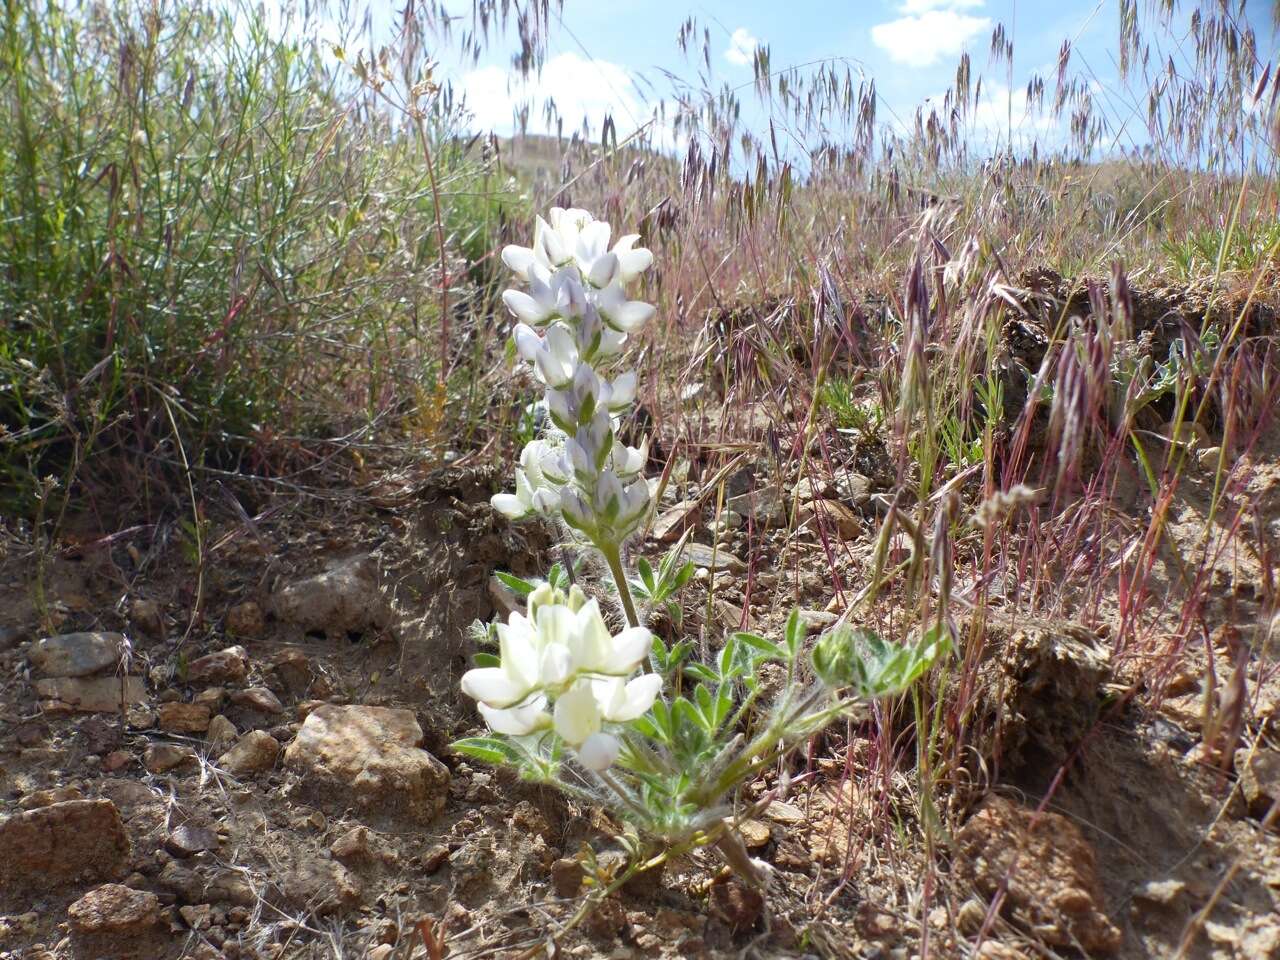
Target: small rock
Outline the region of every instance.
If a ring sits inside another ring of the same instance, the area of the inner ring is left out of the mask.
[[[0,822],[0,890],[23,892],[33,889],[46,889],[83,878],[112,879],[122,874],[131,849],[118,809],[109,799],[65,801],[11,816]]]
[[[322,916],[342,912],[359,906],[363,892],[359,880],[348,870],[339,863],[329,860],[313,860],[301,864],[289,879],[287,888],[282,891],[287,902]]]
[[[27,653],[28,661],[34,673],[40,677],[85,677],[117,670],[126,642],[122,634],[114,633],[82,632],[49,637],[36,641]]]
[[[19,807],[24,810],[31,810],[49,806],[56,803],[83,799],[83,794],[79,788],[72,786],[64,786],[45,790],[36,791],[21,798],[19,802]]]
[[[139,598],[132,601],[129,613],[131,623],[144,635],[157,639],[163,639],[166,633],[164,616],[161,606],[156,600]]]
[[[36,693],[41,699],[41,707],[44,711],[54,713],[79,712],[107,712],[118,713],[131,704],[143,704],[147,699],[143,679],[133,676],[113,677],[81,678],[54,677],[37,680],[35,684]]]
[[[747,569],[745,563],[731,553],[722,545],[717,549],[701,543],[690,542],[685,545],[682,557],[682,562],[692,562],[694,566],[714,571],[721,570],[737,573],[743,572]]]
[[[1137,901],[1164,906],[1172,906],[1187,890],[1187,886],[1184,882],[1174,879],[1151,881],[1144,884],[1134,892],[1135,910],[1143,910],[1136,905]]]
[[[819,632],[836,623],[839,618],[837,614],[831,612],[813,609],[800,609],[800,619],[808,633]]]
[[[301,774],[299,791],[320,805],[341,810],[351,805],[375,817],[394,820],[400,814],[420,823],[430,821],[442,811],[448,796],[449,770],[428,752],[419,748],[424,736],[412,712],[407,710],[365,706],[342,706],[325,704],[311,712],[285,753],[287,765]]]
[[[109,883],[93,889],[70,905],[67,912],[73,932],[84,934],[139,935],[157,926],[160,919],[160,902],[154,893],[135,890],[119,884]]]
[[[246,649],[237,645],[200,657],[188,664],[185,680],[190,683],[206,682],[213,683],[240,682],[244,680],[247,675],[249,663]]]
[[[315,673],[310,661],[305,652],[297,648],[286,648],[278,653],[271,661],[270,669],[292,697],[299,698],[307,694],[315,677]]]
[[[193,697],[193,703],[205,706],[209,709],[210,713],[214,713],[218,711],[226,697],[226,690],[218,685],[202,690]]]
[[[157,743],[148,747],[143,756],[143,765],[151,774],[160,775],[184,766],[195,764],[197,760],[196,754],[192,749],[174,744],[164,743]]]
[[[790,505],[790,500],[784,490],[778,484],[769,484],[750,491],[739,496],[729,498],[725,505],[728,509],[744,516],[754,517],[757,526],[781,523],[786,518]]]
[[[272,599],[272,609],[279,619],[306,632],[322,632],[332,640],[343,639],[349,633],[385,628],[390,623],[390,609],[378,583],[376,562],[373,557],[363,556],[334,563],[325,572],[286,584],[275,593]]]
[[[207,705],[191,703],[170,702],[160,704],[157,710],[158,723],[161,730],[178,733],[204,733],[210,726],[210,709]]]
[[[745,844],[748,849],[758,849],[768,844],[772,835],[768,825],[756,819],[747,819],[737,824],[737,829]]]
[[[222,745],[234,743],[239,734],[235,724],[224,715],[219,714],[210,720],[207,732],[207,741],[212,745]]]
[[[224,620],[224,627],[227,633],[233,636],[244,637],[250,639],[258,639],[264,636],[266,632],[266,625],[264,613],[256,602],[250,600],[234,605],[228,609]]]
[[[1105,913],[1094,851],[1072,819],[1052,812],[1035,813],[997,795],[990,795],[955,837],[960,858],[954,873],[990,900],[1003,890],[1006,894],[1003,912],[1021,925],[1035,930],[1040,941],[1055,946],[1077,946],[1090,956],[1113,953],[1121,946],[1122,934]]]
[[[211,925],[213,908],[211,904],[186,905],[180,906],[178,912],[187,926],[193,930],[202,930],[207,928]]]
[[[710,890],[709,907],[712,914],[728,924],[735,934],[749,930],[755,927],[763,911],[764,901],[760,892],[733,878],[713,883]]]
[[[1242,793],[1252,815],[1263,817],[1280,794],[1280,751],[1260,747],[1250,756],[1250,750],[1243,748],[1236,752],[1235,761]]]
[[[871,499],[871,490],[872,482],[867,476],[851,471],[839,472],[835,478],[835,485],[836,493],[845,504],[850,504],[860,509],[868,505]]]
[[[493,603],[496,614],[503,622],[507,621],[512,613],[520,612],[522,615],[525,611],[525,605],[522,599],[506,584],[495,574],[490,576],[487,584],[489,596]]]
[[[279,753],[279,744],[270,734],[260,730],[251,730],[242,737],[227,751],[220,757],[218,763],[225,770],[234,776],[252,776],[266,771],[274,767]]]
[[[562,858],[555,861],[552,865],[550,874],[552,887],[558,897],[565,898],[573,897],[577,895],[585,878],[585,871],[582,865],[578,860],[570,858]]]
[[[824,499],[836,490],[827,480],[804,477],[797,482],[794,488],[794,493],[801,504],[817,499]]]
[[[701,504],[700,500],[685,500],[676,504],[662,513],[654,522],[651,533],[652,538],[658,542],[667,543],[676,541],[688,526],[697,522]]]
[[[814,500],[800,508],[797,519],[802,522],[809,521],[817,534],[817,528],[820,524],[823,530],[833,532],[842,540],[856,539],[863,533],[861,518],[841,502],[834,500]]]
[[[232,704],[261,713],[273,715],[283,713],[284,708],[280,701],[272,691],[265,687],[251,687],[241,690],[234,690],[229,692],[228,696]]]
[[[107,778],[100,784],[100,790],[103,796],[109,799],[126,814],[132,814],[138,807],[157,801],[159,797],[147,785],[136,780],[117,778]]]
[[[117,750],[109,753],[103,757],[103,769],[109,772],[119,771],[133,761],[133,755],[126,751],[121,750]]]
[[[349,865],[370,860],[373,855],[371,847],[371,833],[367,827],[357,825],[335,840],[330,847],[330,851],[336,859],[345,865]]]
[[[795,805],[784,801],[775,800],[766,808],[764,815],[775,822],[792,825],[804,824],[808,819],[804,811]]]
[[[206,828],[188,824],[182,824],[174,829],[165,840],[165,848],[178,857],[190,857],[202,852],[216,850],[219,845],[219,838],[214,832]]]

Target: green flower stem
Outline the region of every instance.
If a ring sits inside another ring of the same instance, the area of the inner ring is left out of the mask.
[[[622,564],[620,548],[616,543],[596,544],[605,559],[615,583],[628,623],[629,627],[637,627],[641,625]]]

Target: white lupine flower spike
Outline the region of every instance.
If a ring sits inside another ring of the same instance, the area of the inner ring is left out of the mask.
[[[614,628],[606,611],[558,565],[545,583],[534,583],[503,574],[509,586],[522,588],[526,608],[483,630],[497,639],[498,655],[486,654],[461,678],[462,691],[473,699],[492,736],[461,739],[453,747],[476,760],[514,765],[528,781],[553,784],[587,800],[611,803],[611,811],[669,846],[714,844],[731,868],[750,883],[767,886],[771,869],[748,856],[731,813],[745,783],[836,717],[852,716],[855,704],[902,693],[950,644],[941,622],[913,648],[904,646],[880,670],[860,653],[869,632],[839,625],[820,638],[807,655],[818,685],[787,684],[760,724],[741,722],[760,685],[762,664],[781,661],[792,678],[805,645],[799,610],[791,611],[782,645],[745,634],[730,634],[716,660],[683,671],[679,662],[688,640],[669,645],[642,625],[624,562],[624,545],[640,530],[651,510],[651,489],[644,475],[650,447],[645,437],[630,447],[619,426],[638,397],[638,375],[611,362],[656,314],[653,305],[633,297],[632,286],[654,261],[635,233],[612,240],[611,227],[582,209],[557,207],[537,219],[531,247],[507,246],[501,258],[524,286],[502,297],[515,320],[511,334],[521,365],[541,387],[539,435],[526,443],[515,466],[515,491],[493,495],[492,506],[513,521],[539,516],[560,521],[560,534],[596,551],[607,566],[628,626]],[[683,542],[657,568],[639,559],[635,585],[651,611],[665,608],[678,629],[680,609],[673,597],[694,572],[678,558]],[[660,701],[665,683],[678,676],[685,688]]]

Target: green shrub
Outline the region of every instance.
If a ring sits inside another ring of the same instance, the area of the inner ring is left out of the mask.
[[[10,129],[0,140],[0,481],[11,496],[7,508],[25,511],[40,476],[87,481],[110,463],[114,496],[148,496],[186,462],[276,466],[306,438],[355,434],[396,417],[438,374],[440,305],[437,219],[475,255],[493,218],[493,198],[476,199],[480,164],[448,134],[451,118],[429,110],[422,140],[329,50],[272,36],[259,12],[169,1],[68,6],[57,0],[6,0],[0,50],[0,97]],[[435,141],[437,184],[432,191],[422,145]]]

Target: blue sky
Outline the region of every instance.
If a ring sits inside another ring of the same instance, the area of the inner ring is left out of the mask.
[[[1022,90],[1033,72],[1043,76],[1051,99],[1058,51],[1064,38],[1073,41],[1072,68],[1093,84],[1097,96],[1119,118],[1133,112],[1134,95],[1120,83],[1117,64],[1118,0],[790,0],[740,0],[692,5],[674,0],[565,0],[559,22],[553,23],[546,64],[539,76],[525,81],[509,69],[515,41],[495,41],[479,64],[461,64],[447,51],[439,51],[440,72],[467,96],[475,129],[511,133],[514,103],[530,105],[530,130],[546,131],[540,107],[550,97],[570,129],[586,119],[594,137],[605,115],[612,116],[621,137],[650,117],[655,101],[671,94],[671,75],[701,86],[700,41],[688,59],[678,49],[675,36],[690,15],[711,31],[711,88],[741,85],[745,125],[762,129],[766,114],[750,94],[752,50],[756,44],[768,45],[773,70],[837,58],[875,79],[880,99],[879,122],[892,123],[895,116],[909,122],[917,105],[951,86],[960,53],[970,52],[975,77],[983,76],[984,99],[973,126],[1004,129],[1010,85],[1012,89],[1015,128],[1024,111]],[[1262,59],[1276,53],[1269,0],[1248,0],[1247,14],[1258,36]],[[1014,68],[1011,86],[1004,69],[989,65],[990,39],[999,23],[1014,42]],[[1186,24],[1194,5],[1183,1],[1171,30],[1158,38],[1160,49],[1176,53],[1186,39]],[[1052,134],[1049,119],[1022,120],[1027,133]],[[469,22],[471,0],[447,0],[448,6]]]

